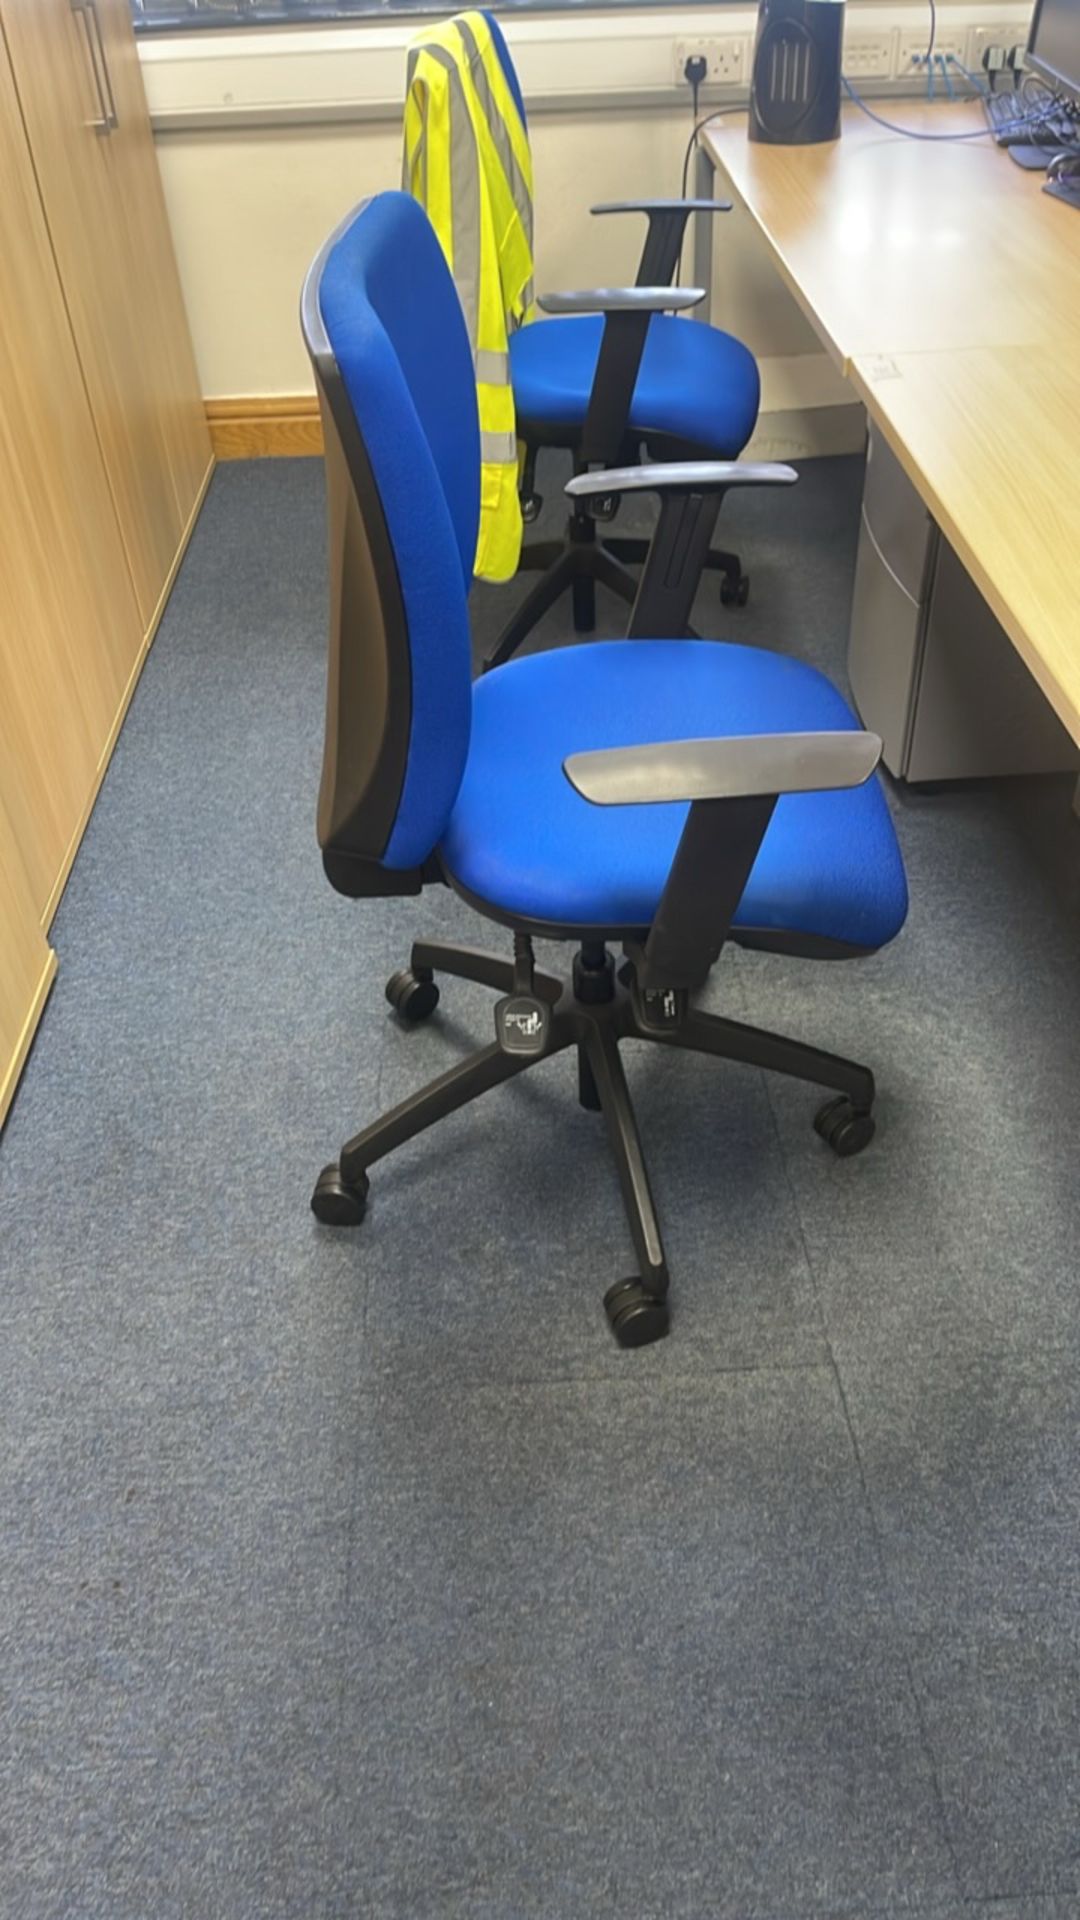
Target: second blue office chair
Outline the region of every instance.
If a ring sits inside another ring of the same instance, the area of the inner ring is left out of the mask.
[[[648,228],[633,287],[541,296],[540,305],[554,318],[524,326],[510,337],[510,360],[518,434],[526,449],[522,493],[526,517],[534,517],[540,503],[533,480],[539,450],[557,448],[571,454],[577,473],[598,466],[614,467],[637,461],[643,445],[654,460],[736,459],[754,432],[760,401],[760,381],[755,358],[737,338],[715,327],[677,317],[703,298],[702,292],[672,287],[688,217],[697,210],[703,218],[730,211],[727,201],[649,199],[594,206],[593,215],[645,214]],[[644,561],[647,541],[598,531],[595,509],[613,510],[616,498],[573,499],[564,540],[525,543],[521,565],[543,574],[501,634],[487,665],[503,664],[559,596],[571,589],[576,631],[587,634],[595,627],[595,584],[601,584],[631,603],[638,584],[626,565]],[[744,603],[749,583],[737,555],[713,548],[704,563],[721,572],[724,603]],[[498,19],[486,15],[512,95],[526,118],[520,84]]]
[[[326,874],[341,893],[361,899],[449,886],[485,920],[512,932],[508,956],[420,939],[386,993],[405,1021],[430,1016],[438,999],[436,972],[480,982],[500,994],[490,1041],[351,1139],[318,1179],[311,1203],[318,1220],[335,1227],[362,1221],[373,1163],[446,1115],[562,1049],[577,1055],[577,1097],[606,1118],[635,1247],[635,1271],[607,1290],[606,1314],[622,1345],[644,1344],[668,1330],[668,1270],[618,1046],[629,1037],[754,1064],[836,1089],[815,1124],[835,1153],[858,1152],[873,1135],[871,1071],[801,1043],[696,1010],[692,1003],[727,941],[815,958],[867,954],[893,937],[906,915],[906,883],[887,807],[872,772],[881,749],[820,672],[788,656],[717,642],[638,637],[536,653],[471,682],[467,595],[478,526],[480,447],[470,346],[452,282],[425,214],[405,195],[385,194],[359,208],[326,243],[305,281],[301,318],[317,381],[325,435],[330,536],[331,616],[326,735],[318,824]],[[640,469],[578,477],[576,491],[652,486],[661,494],[660,516],[631,631],[681,633],[725,489],[794,479],[789,469],[719,466]],[[537,970],[531,942],[538,935],[576,948],[567,979]]]

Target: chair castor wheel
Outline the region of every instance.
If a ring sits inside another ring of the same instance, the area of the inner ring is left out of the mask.
[[[850,1157],[860,1152],[869,1145],[875,1134],[875,1123],[871,1113],[858,1111],[847,1096],[840,1095],[824,1104],[815,1116],[813,1124],[816,1132],[838,1157]]]
[[[436,1007],[440,997],[439,988],[429,970],[417,975],[409,967],[395,972],[386,984],[385,992],[387,1000],[404,1022],[413,1025],[429,1017]]]
[[[322,1224],[339,1227],[358,1225],[364,1217],[370,1184],[366,1174],[361,1173],[359,1180],[346,1183],[341,1173],[339,1164],[335,1162],[326,1166],[319,1175],[310,1202],[312,1212]]]
[[[725,575],[721,582],[720,595],[722,605],[744,607],[748,601],[750,583],[748,574],[742,572],[735,581]]]
[[[620,1345],[626,1349],[650,1344],[666,1336],[670,1327],[670,1316],[666,1301],[649,1292],[640,1280],[635,1277],[614,1284],[604,1295],[604,1307],[613,1332]]]

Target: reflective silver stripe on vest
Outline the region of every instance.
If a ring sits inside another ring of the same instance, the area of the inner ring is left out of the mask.
[[[407,192],[411,191],[413,169],[418,166],[423,177],[422,202],[426,207],[426,162],[424,152],[426,137],[426,116],[420,114],[420,129],[412,157],[409,151],[407,135],[403,143],[402,176],[402,189]],[[406,99],[411,95],[419,51],[415,47],[407,53]]]
[[[506,386],[510,379],[510,361],[508,353],[494,350],[477,349],[474,355],[475,376],[478,382],[496,386]]]
[[[427,46],[424,50],[447,72],[450,137],[451,195],[451,220],[453,259],[453,276],[465,317],[470,343],[475,342],[478,333],[480,262],[480,205],[479,158],[468,106],[459,72],[452,56],[442,48]]]
[[[506,464],[517,461],[517,435],[513,432],[487,430],[480,433],[482,463],[487,464]]]
[[[533,244],[533,212],[532,199],[516,158],[508,129],[493,97],[478,41],[465,19],[461,17],[455,24],[469,55],[473,81],[489,128],[496,145],[531,252]]]

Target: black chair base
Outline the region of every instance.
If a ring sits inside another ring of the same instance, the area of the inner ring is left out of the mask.
[[[575,543],[539,543],[523,550],[521,566],[530,570],[543,569],[541,577],[504,628],[493,651],[483,661],[484,672],[506,663],[517,651],[526,637],[567,589],[572,593],[574,632],[584,635],[594,632],[596,623],[595,585],[603,585],[631,606],[637,594],[637,580],[602,543]]]
[[[614,1335],[624,1348],[649,1344],[669,1332],[668,1270],[636,1121],[619,1052],[620,1039],[643,1039],[777,1071],[833,1089],[837,1096],[821,1108],[813,1124],[826,1144],[843,1157],[862,1150],[873,1136],[874,1079],[869,1069],[799,1042],[692,1009],[661,1033],[641,1012],[628,967],[616,978],[611,958],[597,943],[576,957],[571,981],[535,971],[531,992],[549,1011],[542,1053],[513,1052],[498,1040],[476,1051],[353,1137],[319,1177],[310,1203],[318,1221],[328,1226],[359,1225],[366,1209],[371,1165],[456,1110],[552,1054],[575,1048],[580,1105],[603,1114],[619,1177],[638,1271],[609,1288],[603,1304]],[[409,968],[391,976],[386,995],[410,1024],[432,1012],[438,1000],[435,972],[475,981],[507,996],[521,990],[513,961],[488,952],[429,942],[414,944]]]

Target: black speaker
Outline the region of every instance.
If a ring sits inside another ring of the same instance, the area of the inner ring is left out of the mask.
[[[760,0],[752,70],[749,134],[750,140],[784,144],[808,144],[832,140],[840,134],[840,95],[845,0]]]

